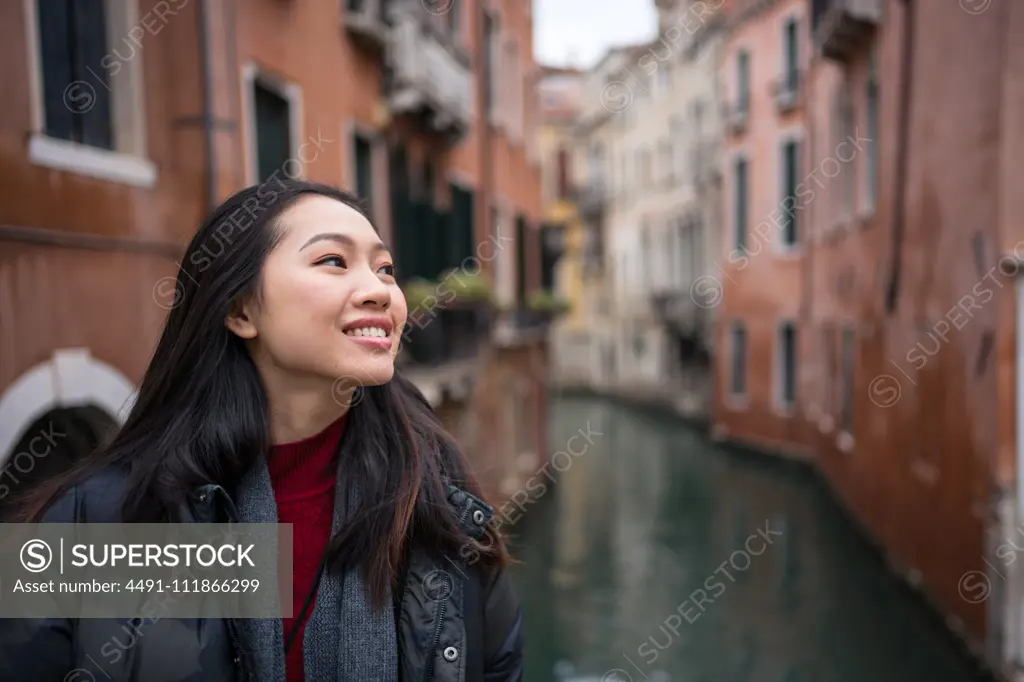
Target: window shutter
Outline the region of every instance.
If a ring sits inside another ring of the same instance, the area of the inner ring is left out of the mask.
[[[287,100],[259,84],[254,84],[254,90],[257,143],[257,153],[258,181],[264,181],[276,171],[280,171],[290,156],[290,114]]]
[[[42,62],[43,92],[45,115],[45,133],[52,137],[69,140],[74,139],[73,130],[73,114],[65,103],[64,96],[65,90],[75,79],[72,68],[72,52],[70,31],[71,23],[71,0],[46,0],[37,4],[40,46]],[[75,96],[81,93],[70,93]]]
[[[101,63],[108,50],[104,0],[75,0],[74,7],[72,46],[75,51],[75,79],[88,83],[93,86],[89,93],[96,95],[92,106],[85,107],[78,113],[81,137],[80,141],[87,145],[108,149],[114,149],[112,122],[110,78]]]

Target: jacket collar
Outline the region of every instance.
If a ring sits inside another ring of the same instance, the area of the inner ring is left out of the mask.
[[[446,497],[452,507],[461,530],[467,535],[475,539],[482,539],[485,535],[486,525],[493,516],[493,507],[467,491],[453,484],[445,478]],[[232,498],[222,486],[213,483],[200,486],[189,495],[188,502],[192,516],[199,522],[210,523],[220,520],[236,522],[238,518],[237,508]]]

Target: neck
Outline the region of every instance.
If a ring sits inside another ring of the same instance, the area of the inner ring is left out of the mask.
[[[289,391],[273,390],[268,386],[269,420],[269,429],[270,441],[272,445],[291,443],[306,439],[319,433],[348,412],[347,402],[336,400],[330,385],[296,390],[294,387]]]

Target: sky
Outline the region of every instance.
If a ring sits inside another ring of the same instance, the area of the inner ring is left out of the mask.
[[[586,68],[596,63],[609,47],[654,39],[657,29],[657,18],[653,0],[532,0],[534,12],[534,47],[536,60],[543,65]]]

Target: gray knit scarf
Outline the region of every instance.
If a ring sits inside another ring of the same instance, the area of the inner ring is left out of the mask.
[[[364,579],[358,570],[351,570],[342,576],[332,570],[324,573],[303,636],[303,656],[306,680],[316,682],[397,682],[397,636],[390,596],[381,610],[373,607]],[[256,677],[260,682],[285,682],[284,633],[282,619],[240,619],[239,625],[251,646],[249,657],[255,667]],[[241,482],[236,492],[239,521],[243,523],[277,523],[277,509],[265,456],[260,457]],[[333,522],[332,536],[338,533],[348,515],[359,507],[359,491],[356,485],[347,485],[340,468]],[[292,604],[297,617],[302,602]]]

